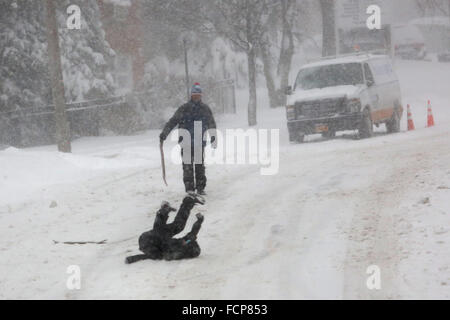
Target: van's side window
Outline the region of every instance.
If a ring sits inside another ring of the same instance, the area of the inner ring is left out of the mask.
[[[369,66],[366,62],[364,65],[364,69],[366,81],[368,81],[374,83],[375,83],[375,81],[373,75]]]

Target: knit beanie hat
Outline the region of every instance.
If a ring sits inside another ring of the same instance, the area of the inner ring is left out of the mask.
[[[192,86],[191,91],[191,95],[196,94],[202,94],[202,89],[199,83],[196,83]]]

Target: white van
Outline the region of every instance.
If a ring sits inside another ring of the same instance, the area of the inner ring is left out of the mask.
[[[294,86],[287,89],[288,101],[286,108],[290,141],[303,142],[306,135],[320,133],[326,137],[334,137],[337,131],[352,130],[359,130],[360,138],[367,138],[373,136],[373,125],[378,126],[385,122],[388,132],[398,132],[400,128],[400,122],[403,112],[399,81],[393,69],[390,58],[384,55],[362,54],[330,59],[325,59],[303,66],[298,73]]]

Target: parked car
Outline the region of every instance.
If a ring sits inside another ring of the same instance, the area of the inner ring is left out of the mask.
[[[450,62],[450,49],[449,51],[443,52],[439,54],[438,55],[438,61],[441,62]]]
[[[286,109],[290,140],[294,142],[303,142],[306,135],[321,133],[325,137],[334,137],[337,131],[358,130],[360,138],[370,138],[373,134],[373,125],[386,124],[388,132],[400,132],[400,122],[403,112],[399,81],[393,69],[390,57],[383,55],[364,54],[323,60],[303,66],[298,73],[294,86],[287,88],[288,102]]]
[[[393,39],[395,51],[395,55],[403,59],[424,60],[427,55],[427,51],[424,38],[421,33],[417,26],[411,25],[399,25],[392,28]]]

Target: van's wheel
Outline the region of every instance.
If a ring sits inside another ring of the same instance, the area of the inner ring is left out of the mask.
[[[336,137],[336,131],[328,131],[323,133],[322,132],[322,137],[326,139],[331,139]]]
[[[388,133],[396,133],[400,132],[400,117],[398,108],[395,108],[392,118],[387,122],[386,123],[386,128]]]
[[[370,109],[366,108],[363,113],[363,114],[360,125],[358,130],[360,139],[364,139],[369,138],[373,136],[373,122],[371,118]]]

